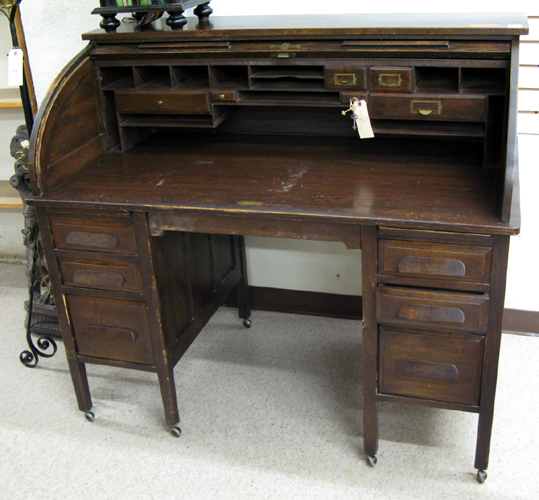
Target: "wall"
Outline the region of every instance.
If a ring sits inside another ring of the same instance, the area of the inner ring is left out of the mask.
[[[8,180],[14,172],[14,161],[10,154],[10,145],[11,139],[14,135],[18,126],[24,124],[24,114],[21,108],[0,107],[0,181]],[[0,15],[0,92],[4,89],[8,88],[7,73],[7,54],[12,47],[12,43],[8,20],[3,16]]]
[[[250,263],[250,280],[253,285],[348,294],[360,294],[360,260],[358,252],[347,251],[341,244],[248,238],[248,256]],[[80,33],[97,28],[99,19],[89,14],[99,0],[55,0],[23,0],[21,9],[38,102],[44,97],[47,88],[64,65],[85,45],[80,39]],[[455,0],[449,4],[430,0],[409,0],[405,3],[387,0],[383,4],[383,9],[375,2],[360,2],[356,0],[343,0],[331,3],[331,11],[326,0],[287,0],[264,2],[249,0],[213,0],[214,15],[249,15],[326,14],[372,12],[454,12],[519,11],[537,15],[539,8],[537,0],[513,0],[510,5],[504,2],[486,2],[482,0]],[[539,213],[539,199],[534,192],[539,180],[533,161],[533,133],[539,133],[531,127],[521,141],[522,209],[524,216],[522,236],[514,239],[511,252],[506,306],[512,308],[539,311],[539,302],[534,298],[532,284],[539,282],[539,272],[534,264],[537,233],[531,222],[531,214]],[[532,53],[536,49],[530,46]]]

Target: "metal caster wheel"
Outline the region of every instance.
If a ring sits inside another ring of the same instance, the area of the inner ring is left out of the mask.
[[[171,431],[172,436],[177,438],[181,437],[182,432],[180,428],[176,426],[177,427],[171,427],[170,429],[170,433]]]
[[[252,324],[252,321],[249,319],[244,319],[243,322],[244,327],[247,328],[251,328]]]
[[[477,473],[477,481],[481,484],[482,484],[486,481],[487,477],[487,472],[483,470],[478,470]]]
[[[367,456],[367,462],[370,467],[374,467],[376,465],[377,461],[377,457],[375,456],[369,456],[371,455]]]
[[[85,417],[89,422],[93,422],[95,420],[95,416],[93,412],[89,411],[85,413]]]

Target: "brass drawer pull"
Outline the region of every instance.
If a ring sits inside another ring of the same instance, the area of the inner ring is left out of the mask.
[[[408,360],[403,360],[398,362],[395,368],[395,372],[400,375],[414,377],[441,379],[450,380],[457,380],[459,375],[458,369],[455,365],[451,364],[434,363]]]
[[[157,105],[160,106],[164,105],[163,104],[163,102],[164,101],[161,100],[157,101]]]
[[[355,73],[344,73],[340,74],[335,74],[334,77],[334,85],[337,86],[355,86],[357,81]]]
[[[428,116],[432,114],[436,115],[440,115],[442,110],[442,105],[441,101],[436,101],[412,100],[410,104],[410,112],[413,114],[420,114],[424,116]]]
[[[381,73],[378,77],[378,85],[386,87],[400,87],[402,84],[402,74]]]
[[[464,324],[466,320],[464,312],[461,309],[453,307],[441,307],[421,305],[402,304],[399,309],[397,315],[401,319],[414,321],[431,322],[443,322]]]
[[[301,48],[301,44],[294,44],[284,43],[286,44],[276,45],[270,45],[270,49],[273,50],[297,50]]]
[[[426,257],[404,256],[398,261],[398,271],[402,273],[433,275],[463,277],[466,275],[466,266],[462,260]]]

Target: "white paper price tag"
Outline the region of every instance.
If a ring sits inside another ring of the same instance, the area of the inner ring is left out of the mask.
[[[19,87],[23,85],[23,53],[22,49],[18,48],[9,50],[8,57],[8,86],[13,87]]]
[[[374,136],[368,112],[367,104],[365,100],[357,100],[352,103],[353,111],[355,118],[356,126],[361,139],[373,138]]]

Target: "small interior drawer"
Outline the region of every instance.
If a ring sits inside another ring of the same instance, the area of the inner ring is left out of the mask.
[[[126,221],[100,221],[87,221],[80,219],[56,219],[51,219],[52,229],[55,247],[60,249],[84,250],[120,254],[137,254],[137,247],[135,231],[133,223]]]
[[[69,315],[76,341],[78,354],[85,356],[89,356],[119,361],[148,364],[153,364],[153,358],[146,316],[146,306],[145,302],[108,299],[82,296],[71,296],[66,296]]]
[[[211,100],[214,102],[237,102],[239,93],[235,90],[231,91],[230,90],[222,91],[216,90],[211,92]]]
[[[490,276],[492,252],[491,247],[443,244],[423,242],[414,242],[391,240],[379,240],[378,253],[378,274],[407,277],[422,277],[431,280],[441,280],[458,281],[488,284]]]
[[[377,292],[376,306],[377,312],[377,321],[381,323],[415,327],[431,328],[481,333],[486,330],[488,314],[488,300],[487,296],[448,292],[438,292],[389,287],[378,287]]]
[[[380,367],[379,388],[380,393],[475,405],[479,405],[484,346],[484,337],[470,335],[458,337],[438,334],[403,332],[392,328],[380,327],[379,360]]]
[[[366,89],[366,68],[342,67],[327,67],[325,75],[325,88],[328,90],[338,90],[355,89],[362,90]]]
[[[369,111],[372,118],[385,119],[441,120],[450,121],[473,122],[484,122],[487,118],[488,99],[484,96],[453,96],[430,94],[398,95],[382,94],[371,94],[369,102]]]
[[[372,92],[413,92],[413,72],[412,68],[388,67],[379,67],[375,68],[371,67],[369,71],[369,87]]]
[[[135,292],[142,293],[143,289],[142,278],[139,264],[135,262],[103,261],[99,261],[64,258],[60,258],[59,262],[61,273],[62,283],[66,286],[78,287],[128,292]]]
[[[139,91],[123,92],[117,91],[115,94],[117,112],[121,114],[183,114],[187,115],[198,114],[210,114],[209,93],[205,91],[157,92],[147,92]]]

